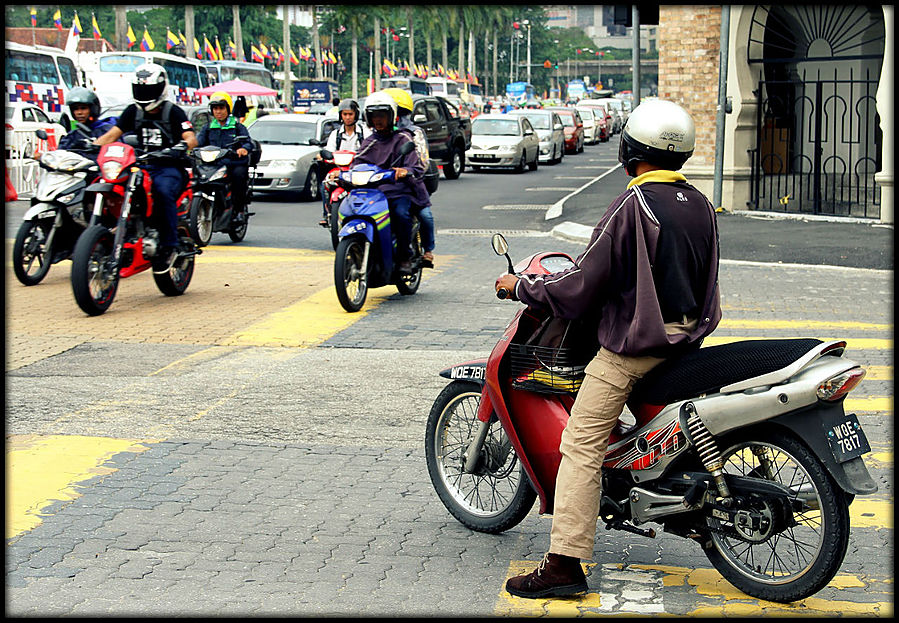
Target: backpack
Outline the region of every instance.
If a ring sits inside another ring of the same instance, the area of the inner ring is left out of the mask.
[[[173,103],[167,100],[163,102],[162,117],[161,123],[156,121],[153,122],[156,127],[162,131],[168,141],[173,145],[178,142],[172,137],[171,132],[170,116]],[[144,110],[141,106],[136,106],[135,126],[136,130],[141,130],[144,116]],[[144,136],[141,131],[138,136]],[[163,126],[159,128],[159,123]],[[142,137],[141,142],[142,145]]]

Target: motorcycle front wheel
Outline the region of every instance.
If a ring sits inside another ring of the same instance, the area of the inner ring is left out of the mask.
[[[367,241],[363,235],[352,235],[344,238],[339,242],[335,253],[334,280],[338,299],[342,307],[349,312],[358,312],[364,304],[367,294],[367,269],[362,266]]]
[[[205,197],[197,195],[193,199],[190,206],[189,219],[188,226],[191,237],[195,240],[198,246],[202,247],[207,246],[211,238],[213,231],[213,217],[214,209],[213,202]]]
[[[479,450],[479,457],[473,473],[464,471],[465,455],[482,423],[477,417],[482,388],[476,383],[456,380],[445,387],[434,402],[427,420],[425,443],[425,456],[431,481],[440,499],[452,515],[465,526],[476,531],[494,534],[500,533],[520,523],[530,511],[537,496],[524,469],[499,422],[495,417],[491,421],[485,441]]]
[[[36,285],[41,282],[48,272],[52,264],[52,248],[47,244],[49,235],[53,224],[53,219],[44,219],[40,220],[32,219],[22,223],[15,238],[12,255],[14,272],[18,280],[26,286]]]
[[[115,298],[119,281],[119,275],[113,259],[114,243],[112,232],[101,225],[94,225],[85,230],[77,241],[74,252],[70,278],[76,302],[83,311],[92,316],[102,315],[109,307]]]
[[[712,547],[706,550],[706,555],[714,567],[735,587],[753,597],[781,603],[797,601],[815,594],[830,582],[839,570],[847,550],[850,527],[847,498],[837,486],[819,459],[799,440],[786,433],[778,434],[758,434],[742,439],[730,438],[730,445],[723,444],[722,459],[725,473],[774,481],[792,490],[792,524],[782,531],[757,543],[747,542],[715,531],[721,527],[720,520],[708,518]]]

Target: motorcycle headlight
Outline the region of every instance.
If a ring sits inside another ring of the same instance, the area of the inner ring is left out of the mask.
[[[104,178],[110,180],[118,179],[122,171],[122,164],[116,161],[109,161],[102,163],[101,172]]]
[[[364,185],[370,182],[373,178],[372,173],[367,171],[358,172],[354,170],[351,174],[351,178],[352,184],[359,186]]]
[[[336,165],[341,166],[347,166],[352,163],[355,154],[347,153],[342,153],[338,152],[334,154],[334,161]]]
[[[200,159],[205,163],[209,163],[214,161],[218,158],[219,154],[219,150],[202,150],[198,151]]]
[[[212,176],[210,176],[209,180],[212,181],[224,178],[226,175],[227,171],[226,167],[222,167],[215,172]]]

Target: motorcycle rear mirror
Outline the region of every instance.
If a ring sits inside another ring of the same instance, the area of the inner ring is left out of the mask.
[[[322,158],[326,160],[333,160],[334,156],[332,152],[326,149],[322,149],[320,153]]]
[[[62,112],[59,118],[58,123],[68,130],[71,124],[70,118],[66,112]]]
[[[139,142],[138,138],[135,134],[131,133],[127,133],[121,138],[121,142],[133,147],[139,147]]]
[[[47,140],[48,136],[47,132],[43,129],[39,129],[35,131],[35,135],[40,139],[43,140]]]
[[[492,236],[492,245],[494,250],[497,255],[505,256],[508,263],[508,271],[510,274],[515,273],[511,259],[508,254],[509,247],[508,243],[502,234],[497,233]]]
[[[413,141],[408,141],[401,146],[399,152],[400,155],[404,156],[410,153],[415,150],[415,145]]]

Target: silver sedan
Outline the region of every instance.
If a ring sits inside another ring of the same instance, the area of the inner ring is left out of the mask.
[[[474,171],[484,167],[515,167],[518,172],[523,172],[527,169],[536,170],[538,166],[539,150],[539,138],[527,118],[502,114],[480,114],[473,120],[471,147],[466,153],[466,160]]]
[[[519,109],[505,113],[509,116],[521,116],[527,119],[538,134],[540,150],[539,161],[557,165],[563,158],[565,151],[564,127],[558,114],[550,110],[534,109]]]
[[[316,142],[326,141],[331,131],[340,124],[338,118],[312,114],[290,114],[268,115],[255,121],[249,128],[250,136],[261,143],[261,156],[256,171],[256,176],[251,182],[254,192],[278,191],[299,192],[308,201],[320,200],[320,171],[315,162],[321,148]]]

